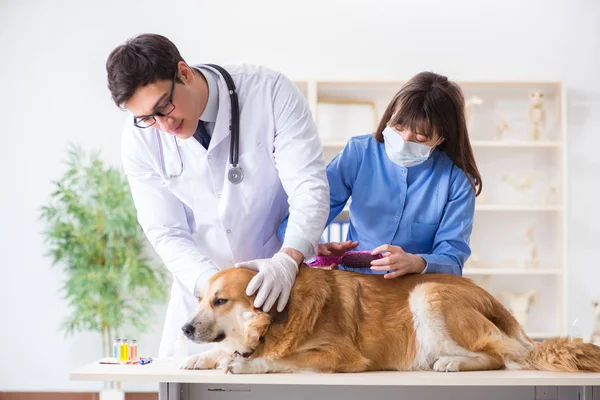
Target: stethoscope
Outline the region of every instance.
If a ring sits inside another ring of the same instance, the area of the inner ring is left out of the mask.
[[[233,184],[237,184],[241,183],[244,177],[242,168],[238,165],[239,157],[239,104],[235,85],[231,76],[224,68],[214,64],[204,64],[216,69],[221,74],[225,81],[229,92],[231,108],[230,141],[230,155],[229,153],[230,167],[228,173],[228,180]],[[163,178],[170,180],[181,176],[184,168],[183,161],[179,146],[175,135],[173,139],[176,147],[180,162],[180,170],[178,174],[167,174],[164,159],[160,133],[157,129],[157,134],[160,160]]]

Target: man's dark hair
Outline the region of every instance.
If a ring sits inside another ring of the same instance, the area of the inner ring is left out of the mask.
[[[168,38],[155,34],[143,34],[127,40],[124,44],[120,45],[111,52],[106,63],[108,79],[108,85],[113,101],[120,107],[133,96],[136,89],[147,85],[159,80],[171,80],[176,72],[178,61],[184,61],[177,48]]]

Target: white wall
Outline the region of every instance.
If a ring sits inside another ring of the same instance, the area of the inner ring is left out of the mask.
[[[233,1],[112,1],[90,2],[70,0],[49,2],[25,0],[0,2],[0,105],[4,145],[0,149],[0,169],[3,179],[0,200],[0,390],[96,390],[99,384],[68,382],[68,371],[97,358],[99,339],[95,334],[80,334],[66,340],[58,330],[59,323],[68,311],[59,291],[62,279],[58,269],[51,269],[36,217],[38,207],[46,201],[53,180],[60,177],[67,142],[76,142],[88,148],[101,149],[108,162],[119,163],[119,136],[124,115],[112,103],[106,86],[105,61],[111,49],[133,34],[152,31],[172,38],[188,62],[254,62],[280,69],[292,77],[403,79],[428,68],[456,79],[553,79],[566,81],[569,99],[571,203],[570,280],[570,311],[583,316],[583,330],[591,329],[589,301],[592,296],[600,297],[597,239],[600,235],[597,201],[599,183],[597,150],[600,118],[600,3],[590,0],[480,2],[475,0],[351,1],[302,0],[294,4],[277,0]],[[153,334],[140,338],[142,347],[155,354],[163,318],[159,312]],[[155,389],[151,386],[127,384],[126,390]]]

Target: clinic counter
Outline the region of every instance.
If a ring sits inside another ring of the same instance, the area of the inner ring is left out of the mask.
[[[535,385],[600,386],[600,373],[557,373],[533,371],[486,371],[451,373],[429,372],[380,372],[325,374],[302,373],[292,374],[268,374],[242,375],[225,374],[223,370],[180,370],[172,361],[155,361],[146,365],[111,365],[92,363],[70,373],[70,380],[87,381],[115,381],[192,383],[245,384],[324,385],[343,385],[412,386],[416,385],[455,386],[506,386]]]
[[[286,398],[295,398],[290,393],[294,386],[306,391],[306,387],[361,387],[375,391],[379,388],[400,387],[407,396],[406,387],[436,387],[444,393],[446,399],[451,398],[448,387],[485,387],[498,393],[497,397],[491,392],[486,392],[486,398],[506,398],[510,393],[497,392],[503,387],[520,388],[530,388],[521,395],[514,391],[509,397],[519,399],[537,399],[536,388],[543,387],[556,395],[541,397],[545,399],[559,399],[600,400],[600,373],[558,373],[534,371],[486,371],[450,373],[430,372],[383,372],[324,374],[311,373],[238,375],[227,374],[222,370],[180,370],[174,361],[157,360],[147,365],[111,365],[95,363],[89,364],[71,372],[70,379],[80,381],[156,382],[159,386],[159,399],[166,400],[194,398],[215,398],[210,396],[210,386],[220,385],[218,391],[223,392],[222,387],[233,388],[244,388],[249,391],[260,386],[278,386],[285,390]],[[183,393],[191,388],[201,386],[206,395],[184,396]],[[571,391],[560,391],[559,387],[571,388]],[[456,398],[465,398],[465,392],[458,394]],[[397,391],[393,398],[399,399]]]

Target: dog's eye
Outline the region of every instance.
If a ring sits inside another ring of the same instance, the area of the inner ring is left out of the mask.
[[[215,306],[219,306],[224,304],[227,303],[228,300],[227,299],[217,298],[213,301],[213,305]]]

